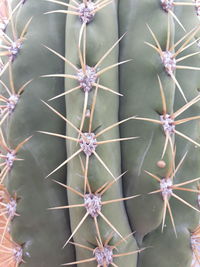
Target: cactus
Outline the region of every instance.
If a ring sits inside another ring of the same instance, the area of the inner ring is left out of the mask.
[[[56,267],[61,266],[95,266],[100,267],[115,266],[140,267],[195,267],[200,266],[199,226],[200,166],[200,127],[199,62],[200,2],[196,0],[145,0],[141,1],[131,0],[45,0],[13,0],[0,2],[5,5],[5,10],[1,9],[0,80],[1,87],[0,148],[0,266]]]

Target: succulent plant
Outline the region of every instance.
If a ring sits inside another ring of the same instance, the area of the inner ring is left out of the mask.
[[[145,0],[141,1],[131,0],[37,0],[2,1],[6,8],[0,18],[0,55],[1,59],[0,126],[0,266],[56,267],[60,266],[135,267],[200,267],[200,232],[199,227],[200,183],[200,103],[199,87],[200,83],[200,52],[199,47],[200,33],[200,0]]]

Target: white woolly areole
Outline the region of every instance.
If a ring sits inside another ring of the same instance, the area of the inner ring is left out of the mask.
[[[11,95],[8,100],[7,105],[7,106],[9,113],[12,113],[14,110],[18,102],[19,98],[19,96],[17,95]]]
[[[89,23],[92,21],[95,15],[95,10],[96,8],[94,3],[90,0],[86,2],[88,3],[87,4],[83,3],[80,3],[78,7],[78,11],[80,15],[79,16],[81,22],[84,23],[88,24]]]
[[[101,211],[102,204],[101,203],[101,197],[100,195],[90,194],[86,194],[84,197],[84,204],[87,211],[91,216],[92,217],[96,217],[98,216],[100,211]]]
[[[195,0],[195,5],[196,3],[195,7],[195,11],[196,9],[197,16],[200,16],[200,0]]]
[[[171,75],[176,69],[176,60],[173,53],[169,51],[163,51],[162,54],[161,59],[166,71],[169,74],[167,75]]]
[[[88,92],[91,91],[92,87],[93,87],[93,83],[95,83],[97,79],[96,70],[96,69],[87,65],[86,64],[85,74],[84,71],[81,69],[79,69],[77,73],[77,77],[81,87],[84,91],[84,92]]]
[[[13,249],[13,255],[16,263],[21,263],[22,262],[23,252],[22,248],[19,246]]]
[[[163,198],[167,197],[168,198],[171,196],[172,192],[172,184],[173,186],[172,179],[170,178],[163,178],[162,180],[161,178],[160,185],[160,189],[162,190],[162,194]]]
[[[83,138],[82,135],[79,141],[80,145],[80,146],[85,154],[88,156],[92,156],[91,155],[95,150],[97,146],[97,141],[94,133],[84,133],[84,136],[87,138]]]
[[[6,206],[8,218],[9,216],[12,220],[13,219],[16,213],[17,204],[15,200],[12,198],[11,199],[9,203],[8,202]]]
[[[109,246],[105,246],[101,248],[99,247],[97,247],[94,251],[94,255],[98,264],[99,267],[104,267],[104,266],[108,267],[109,265],[113,263],[113,249]]]
[[[174,0],[161,0],[161,5],[164,11],[169,12],[167,11],[172,10],[174,5],[172,4],[174,4]]]
[[[16,58],[17,54],[18,54],[21,47],[21,42],[20,44],[19,40],[15,42],[12,42],[11,46],[10,46],[9,50],[11,54],[10,58],[11,58],[12,61]]]
[[[165,114],[167,115],[161,115],[160,118],[161,121],[163,126],[164,131],[171,135],[172,134],[173,134],[175,129],[174,118],[173,120],[169,114]]]
[[[11,152],[8,152],[6,156],[6,160],[5,160],[8,167],[11,168],[13,165],[15,158],[16,160],[16,155]]]

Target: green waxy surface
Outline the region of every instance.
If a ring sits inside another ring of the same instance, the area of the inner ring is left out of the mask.
[[[141,254],[140,260],[138,265],[139,267],[150,266],[168,267],[171,266],[177,267],[179,266],[190,267],[192,258],[190,243],[187,241],[191,239],[188,231],[183,230],[179,238],[177,239],[175,238],[173,230],[167,229],[162,235],[160,227],[155,231],[148,237],[148,235],[144,243],[145,245],[149,246],[144,253]]]
[[[33,79],[20,98],[15,111],[12,115],[9,124],[9,137],[8,139],[10,147],[15,148],[19,142],[32,135],[34,136],[24,146],[17,155],[20,158],[24,159],[24,161],[15,162],[6,182],[10,192],[16,192],[19,199],[17,207],[17,212],[21,215],[13,219],[12,226],[12,236],[15,241],[23,246],[24,259],[26,263],[23,263],[19,266],[40,267],[48,266],[51,267],[58,267],[64,262],[74,260],[74,256],[73,247],[62,249],[65,240],[69,234],[69,219],[66,210],[52,211],[48,210],[48,208],[67,204],[66,191],[49,179],[44,179],[50,171],[66,158],[65,144],[62,140],[56,139],[53,143],[51,138],[36,132],[40,130],[63,133],[65,132],[65,123],[59,118],[51,113],[40,100],[46,101],[57,93],[64,91],[64,80],[56,78],[52,80],[45,78],[40,78],[41,75],[57,72],[63,73],[64,63],[59,59],[54,57],[42,44],[50,46],[63,54],[64,52],[64,40],[60,37],[64,35],[65,25],[65,18],[61,15],[44,15],[45,12],[55,9],[57,5],[41,0],[39,6],[36,0],[29,0],[22,7],[19,16],[17,31],[21,32],[26,22],[33,16],[33,19],[26,35],[26,39],[18,56],[14,62],[13,67],[13,73],[16,89],[29,80]],[[51,177],[64,183],[66,179],[66,168]],[[60,112],[65,113],[65,104],[63,99],[54,105]]]

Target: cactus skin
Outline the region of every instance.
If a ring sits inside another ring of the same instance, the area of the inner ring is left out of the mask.
[[[78,49],[79,38],[82,24],[76,15],[54,13],[45,15],[42,13],[64,9],[63,5],[52,1],[40,1],[28,0],[23,3],[17,16],[17,33],[21,33],[25,24],[33,16],[20,52],[12,63],[13,78],[16,89],[32,78],[33,80],[25,89],[12,115],[2,127],[9,147],[14,148],[27,137],[33,136],[21,149],[17,156],[25,160],[15,162],[4,183],[11,195],[18,194],[17,212],[20,216],[11,221],[11,235],[13,240],[23,247],[23,262],[12,266],[54,267],[79,261],[78,266],[98,266],[96,261],[80,262],[94,257],[92,252],[77,245],[77,243],[92,249],[98,246],[96,238],[102,239],[103,245],[114,230],[101,218],[97,218],[100,236],[91,217],[87,218],[73,236],[74,246],[68,243],[63,250],[62,247],[81,221],[85,213],[85,207],[54,210],[47,210],[50,208],[84,203],[81,197],[55,183],[52,179],[62,183],[84,194],[84,173],[87,178],[93,193],[105,183],[113,181],[112,177],[94,154],[89,157],[88,173],[83,170],[78,155],[57,171],[52,171],[80,148],[76,142],[36,132],[41,131],[65,135],[71,138],[77,138],[78,134],[72,127],[48,108],[48,104],[64,116],[80,130],[85,94],[81,89],[53,100],[44,105],[41,100],[46,101],[77,86],[77,80],[57,77],[39,77],[43,75],[60,74],[75,75],[74,69],[43,45],[47,46],[63,56],[78,68],[80,68]],[[165,135],[160,125],[134,118],[115,127],[100,136],[99,141],[131,137],[139,137],[138,139],[97,145],[96,152],[115,177],[128,170],[126,174],[109,189],[102,197],[103,201],[113,200],[142,194],[138,197],[127,201],[109,204],[102,207],[102,213],[116,229],[109,244],[111,246],[120,241],[119,232],[124,238],[129,235],[126,242],[122,242],[115,254],[131,253],[123,257],[114,258],[114,266],[149,267],[153,266],[166,267],[191,267],[192,258],[191,235],[199,224],[199,213],[172,197],[169,201],[173,216],[177,233],[176,238],[168,210],[164,229],[162,233],[163,201],[161,194],[147,194],[160,188],[158,184],[145,170],[163,179],[170,170],[173,159],[169,143],[163,159],[161,157],[165,141]],[[119,2],[113,1],[96,13],[92,22],[86,25],[86,62],[90,67],[95,65],[98,61],[126,31],[126,35],[113,49],[98,68],[101,70],[119,61],[133,59],[133,61],[123,64],[104,73],[99,80],[99,84],[110,88],[116,92],[123,94],[123,98],[99,88],[95,107],[92,128],[95,134],[120,121],[135,116],[158,120],[163,110],[157,75],[159,75],[165,95],[167,112],[171,114],[183,106],[185,102],[174,82],[164,69],[159,54],[143,42],[155,43],[146,24],[153,30],[162,48],[166,46],[168,30],[168,14],[162,10],[159,0],[147,0],[141,1],[128,0]],[[178,184],[198,177],[200,172],[200,151],[193,144],[176,135],[172,141],[176,148],[175,159],[176,168],[187,151],[186,157],[176,174],[173,184]],[[199,83],[199,72],[194,70],[176,70],[175,75],[188,101],[197,96]],[[188,31],[200,24],[192,6],[176,6],[174,13]],[[199,143],[199,120],[193,120],[177,126],[177,129]],[[175,44],[185,33],[171,15],[169,19],[170,37],[170,45]],[[177,195],[198,209],[197,192],[174,191]],[[176,120],[199,115],[199,103],[195,103]],[[182,65],[199,67],[199,54],[184,60]],[[95,87],[89,94],[87,109],[91,109],[95,95]],[[199,48],[195,44],[179,57],[198,52]],[[88,132],[89,118],[84,118],[83,133]],[[185,186],[190,189],[197,190],[198,181]],[[8,84],[8,67],[1,79]],[[80,156],[85,166],[86,155],[81,151]],[[139,254],[133,253],[138,247],[145,250]],[[164,160],[164,168],[159,164],[160,160]],[[19,1],[13,1],[14,8]],[[69,1],[69,5],[75,5],[73,1]],[[10,26],[6,33],[11,34]],[[136,231],[134,235],[130,235],[132,231]],[[0,246],[0,261],[2,251]],[[195,38],[199,36],[197,31]]]

